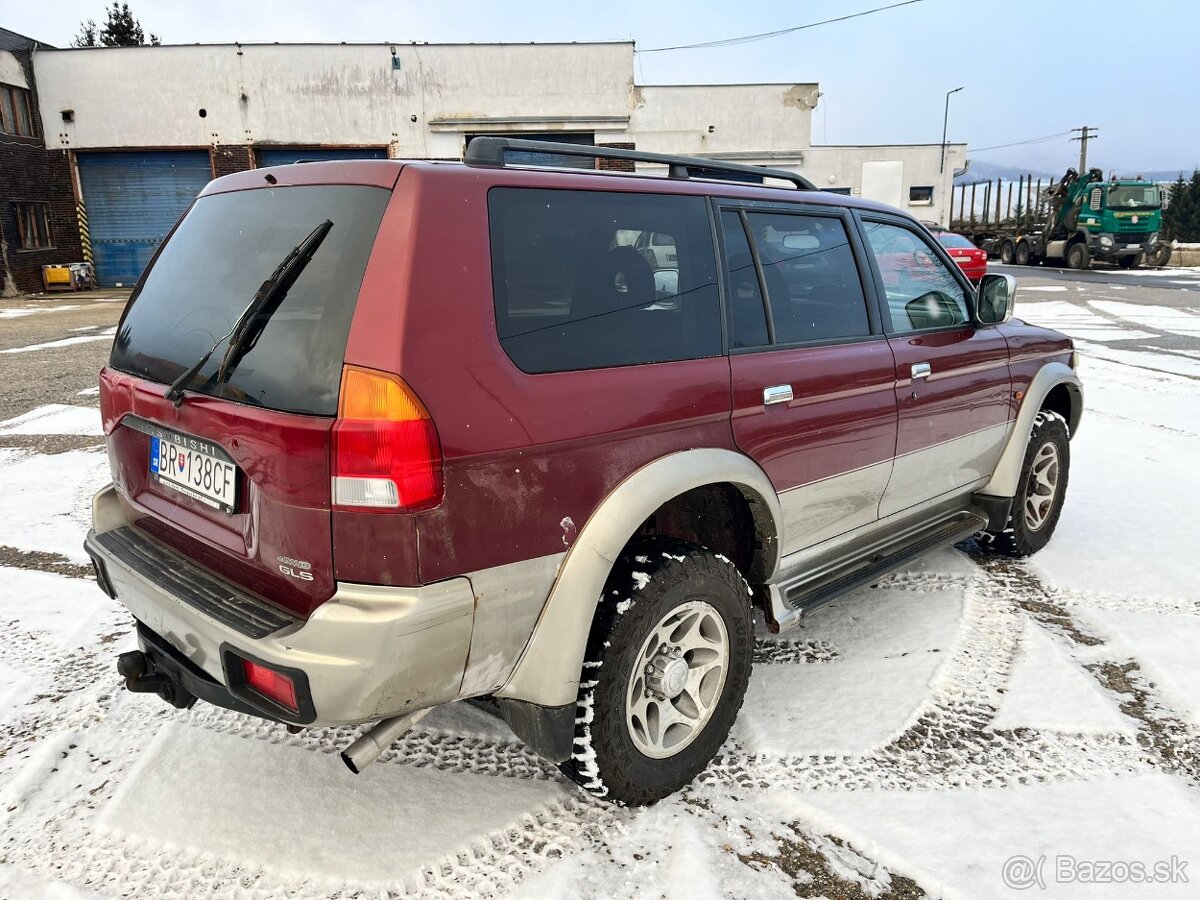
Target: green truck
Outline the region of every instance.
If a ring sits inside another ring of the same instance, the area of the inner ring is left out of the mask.
[[[1160,239],[1162,219],[1162,199],[1159,185],[1137,179],[1104,180],[1101,170],[1094,168],[1081,176],[1073,168],[1044,191],[1026,190],[1027,203],[1002,217],[999,213],[999,184],[996,193],[996,216],[989,223],[991,202],[985,199],[983,220],[977,220],[973,209],[970,219],[952,222],[951,229],[965,235],[990,255],[1005,264],[1034,265],[1044,261],[1054,264],[1063,261],[1069,269],[1087,269],[1094,259],[1127,268],[1143,265],[1165,266],[1170,254],[1170,244]]]

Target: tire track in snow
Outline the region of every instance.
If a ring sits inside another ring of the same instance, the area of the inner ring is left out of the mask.
[[[479,835],[467,849],[385,884],[334,885],[260,865],[249,866],[197,850],[165,849],[94,824],[136,762],[129,745],[152,734],[160,722],[184,720],[193,726],[331,755],[351,740],[358,729],[318,729],[290,735],[280,726],[209,706],[180,713],[150,699],[119,692],[108,649],[101,644],[63,658],[61,649],[12,625],[0,627],[0,640],[18,646],[33,675],[62,695],[21,709],[22,741],[76,727],[79,735],[48,785],[52,793],[65,784],[72,799],[48,812],[30,804],[0,811],[0,861],[90,889],[128,896],[215,897],[235,893],[249,898],[414,896],[464,897],[518,891],[523,879],[562,857],[607,843],[608,835],[638,813],[613,808],[581,795],[550,805],[498,832]],[[1068,735],[1025,729],[998,732],[989,728],[1009,680],[1026,616],[1068,640],[1087,644],[1100,640],[1073,621],[1069,607],[1083,604],[1128,609],[1133,602],[1152,612],[1196,612],[1195,602],[1093,595],[1047,588],[1023,563],[976,558],[983,571],[975,577],[905,572],[880,581],[880,587],[929,593],[966,586],[962,625],[926,700],[906,728],[884,747],[859,755],[755,758],[731,741],[701,779],[741,794],[786,787],[826,790],[947,788],[1067,780],[1164,768],[1184,774],[1196,771],[1184,756],[1195,732],[1151,728],[1139,743],[1118,735]],[[407,734],[381,757],[380,765],[404,765],[503,778],[558,779],[557,771],[514,740],[426,729]],[[757,650],[777,665],[803,665],[836,657],[837,649],[820,641],[761,641]],[[1119,698],[1166,716],[1135,668],[1120,669],[1128,684],[1104,684]],[[1114,682],[1113,672],[1107,670],[1097,678]],[[23,753],[26,742],[6,745]]]
[[[994,730],[990,728],[1009,680],[1018,649],[1025,616],[1031,615],[1054,630],[1064,631],[1063,622],[1041,605],[1047,590],[1023,567],[1006,560],[994,565],[991,557],[975,554],[984,571],[967,579],[962,627],[947,660],[933,680],[930,693],[907,728],[884,747],[858,755],[786,757],[771,758],[749,754],[731,741],[701,778],[754,790],[784,784],[798,789],[849,790],[880,787],[901,790],[975,786],[995,787],[1032,782],[1081,779],[1101,774],[1132,774],[1146,769],[1154,761],[1126,735],[1073,735],[1038,731],[1034,729]],[[940,576],[925,581],[939,588],[955,576]]]

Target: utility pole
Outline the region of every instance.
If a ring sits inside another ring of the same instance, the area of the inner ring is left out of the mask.
[[[1079,172],[1081,176],[1087,172],[1087,146],[1089,139],[1098,138],[1098,128],[1085,125],[1079,128],[1070,129],[1073,132],[1080,135],[1069,140],[1074,141],[1081,142]]]

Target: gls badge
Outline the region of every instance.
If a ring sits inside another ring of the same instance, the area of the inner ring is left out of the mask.
[[[311,563],[282,556],[278,556],[277,560],[280,564],[278,568],[281,573],[290,577],[305,581],[313,581],[314,577],[311,573]]]

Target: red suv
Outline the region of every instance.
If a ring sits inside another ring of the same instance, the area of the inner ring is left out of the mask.
[[[99,383],[113,484],[96,495],[87,546],[101,587],[133,613],[141,646],[117,664],[128,685],[186,709],[198,699],[295,727],[369,725],[342,756],[358,772],[435,704],[489,697],[518,736],[588,790],[626,804],[648,803],[678,789],[706,766],[728,734],[751,674],[755,609],[777,633],[829,600],[927,552],[981,532],[1001,552],[1028,555],[1047,543],[1060,513],[1083,398],[1068,337],[1011,319],[1015,284],[1009,276],[988,275],[976,291],[924,227],[895,209],[820,191],[792,172],[627,151],[481,137],[462,163],[368,161],[303,164],[240,173],[211,182],[161,248],[128,304]],[[669,177],[505,165],[512,150],[666,165]],[[784,178],[788,188],[743,183]]]

